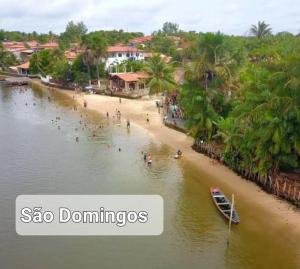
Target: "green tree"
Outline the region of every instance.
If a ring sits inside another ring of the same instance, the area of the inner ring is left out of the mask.
[[[169,35],[174,35],[178,33],[179,29],[179,25],[175,23],[170,22],[166,22],[163,24],[162,31],[163,33]]]
[[[32,74],[40,74],[44,76],[47,75],[51,75],[53,72],[55,65],[60,61],[66,61],[63,51],[59,49],[45,49],[33,54],[33,55],[30,60],[29,72]]]
[[[262,38],[268,35],[271,35],[272,33],[272,29],[271,29],[269,24],[267,24],[263,21],[259,21],[257,25],[252,25],[250,29],[250,32],[255,36],[259,38]]]
[[[82,21],[77,23],[70,21],[67,25],[65,30],[61,35],[60,37],[63,42],[68,45],[71,43],[80,43],[82,38],[87,32],[88,30],[84,23]]]
[[[87,68],[88,80],[90,86],[91,84],[91,78],[92,80],[91,73],[91,67],[94,63],[94,58],[93,51],[87,48],[86,48],[83,53],[82,58],[84,64],[85,64]]]
[[[65,83],[69,82],[71,79],[71,69],[69,63],[65,60],[67,59],[61,59],[57,61],[56,62],[53,66],[51,74],[54,79],[59,80]]]
[[[148,49],[155,52],[156,53],[160,53],[173,57],[176,53],[176,46],[174,41],[161,34],[156,34],[148,45]]]
[[[174,69],[172,65],[173,64],[168,64],[164,62],[160,55],[156,54],[147,62],[144,68],[145,71],[149,74],[150,78],[148,82],[148,86],[150,87],[150,91],[152,94],[155,93],[173,90],[176,86],[176,82],[174,80]]]
[[[5,70],[10,66],[16,65],[18,62],[15,56],[11,53],[5,50],[1,42],[0,43],[0,68],[4,70]]]
[[[104,61],[107,51],[107,40],[102,36],[98,34],[93,33],[88,35],[84,37],[82,43],[84,47],[85,45],[86,50],[90,51],[93,58],[94,63],[93,61],[94,66],[96,66],[97,74],[98,86],[100,89],[100,79],[99,66],[101,63],[103,59]]]
[[[180,99],[180,103],[184,110],[188,119],[188,126],[192,135],[199,138],[200,137],[205,140],[210,140],[215,132],[214,127],[214,123],[218,120],[219,116],[214,109],[213,105],[212,105],[216,92],[208,91],[196,84],[192,82],[190,82],[183,85],[181,89]]]

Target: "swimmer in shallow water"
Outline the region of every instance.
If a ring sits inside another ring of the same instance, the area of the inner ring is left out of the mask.
[[[152,157],[150,153],[149,153],[147,157],[147,164],[150,165],[152,164]]]

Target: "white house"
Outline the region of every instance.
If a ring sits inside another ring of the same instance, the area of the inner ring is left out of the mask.
[[[123,46],[112,46],[108,47],[107,52],[107,56],[105,62],[105,69],[108,70],[110,66],[114,66],[120,64],[125,61],[138,60],[144,60],[144,54],[143,50],[141,50],[135,47],[131,46],[127,46],[121,45]]]

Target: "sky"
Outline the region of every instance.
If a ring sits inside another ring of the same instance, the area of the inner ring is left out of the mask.
[[[156,30],[161,29],[163,23],[169,21],[178,23],[181,30],[203,32],[213,32],[220,31],[226,34],[241,35],[247,35],[251,25],[263,20],[270,24],[274,33],[288,31],[296,34],[300,32],[300,7],[299,0],[145,0],[63,0],[0,0],[0,29],[10,30],[46,32],[52,31],[56,33],[63,32],[68,21],[72,20],[76,22],[83,21],[90,31],[101,30],[122,29],[126,31],[137,31],[149,34]]]

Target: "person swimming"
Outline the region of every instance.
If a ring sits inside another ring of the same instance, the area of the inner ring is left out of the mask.
[[[182,157],[182,151],[179,149],[178,149],[176,154],[174,156],[175,159],[178,159]]]
[[[150,165],[152,164],[152,159],[151,154],[148,154],[147,159],[147,164]]]

